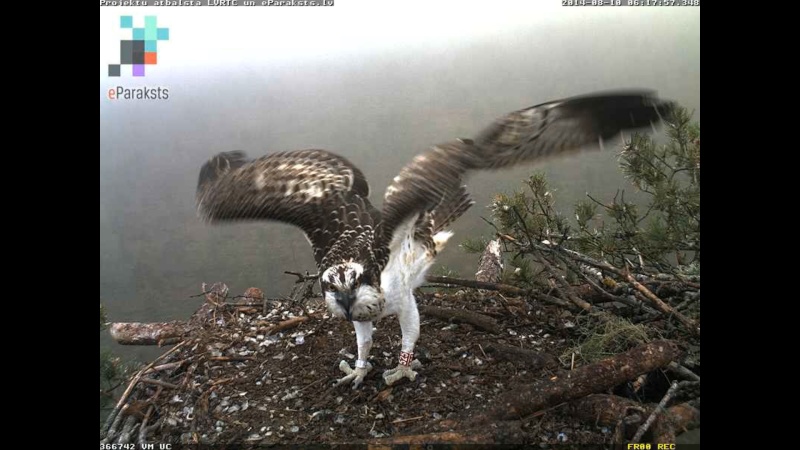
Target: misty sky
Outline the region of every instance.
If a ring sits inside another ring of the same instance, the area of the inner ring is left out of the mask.
[[[225,281],[237,295],[250,286],[260,286],[270,297],[286,293],[293,283],[283,270],[315,270],[310,251],[299,230],[277,223],[212,226],[201,223],[195,216],[194,194],[200,165],[216,152],[240,149],[255,157],[282,150],[323,148],[342,154],[363,169],[372,187],[371,201],[379,204],[386,184],[412,156],[432,144],[475,134],[495,118],[512,110],[563,97],[616,88],[651,88],[700,114],[700,11],[692,7],[561,7],[559,1],[452,2],[374,2],[337,0],[335,7],[100,8],[100,296],[114,321],[186,319],[202,300],[187,298],[200,291],[200,282]],[[491,234],[491,229],[480,220],[494,192],[515,189],[534,168],[547,172],[559,204],[567,210],[587,192],[609,199],[617,189],[633,190],[616,168],[616,145],[605,150],[509,171],[479,174],[467,181],[477,205],[454,226],[457,235],[439,260],[471,277],[478,257],[464,254],[456,245],[465,238]],[[144,15],[156,15],[159,26],[170,27],[170,41],[158,43],[158,63],[142,78],[127,77],[107,78],[107,65],[119,62],[119,40],[131,38],[119,28],[119,15],[133,15],[136,26],[141,26]],[[169,88],[169,100],[134,101],[108,100],[105,92],[115,86]]]

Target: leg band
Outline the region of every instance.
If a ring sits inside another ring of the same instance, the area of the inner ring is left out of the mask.
[[[414,354],[413,352],[409,352],[401,351],[399,359],[399,364],[406,366],[411,366],[413,360]]]

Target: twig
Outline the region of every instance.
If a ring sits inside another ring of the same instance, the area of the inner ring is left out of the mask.
[[[126,419],[122,430],[120,434],[120,437],[117,443],[122,444],[128,444],[131,440],[132,435],[136,429],[137,424],[135,416],[129,415]]]
[[[123,418],[123,414],[121,414],[119,409],[115,408],[110,414],[107,420],[106,424],[104,424],[104,430],[108,427],[105,438],[100,443],[108,443],[112,441],[116,438],[117,433],[117,429]]]
[[[149,430],[147,426],[150,417],[151,417],[152,413],[155,409],[152,403],[148,408],[139,429],[139,435],[138,439],[139,447],[143,449],[146,448],[147,434]]]
[[[563,247],[552,245],[547,245],[535,243],[531,243],[533,247],[542,250],[550,252],[560,252],[580,262],[596,267],[600,269],[609,271],[618,275],[624,278],[624,272],[616,267],[605,261],[600,261],[572,250],[567,249]],[[687,279],[683,276],[676,274],[671,275],[680,282],[688,286],[696,289],[700,289],[700,284]]]
[[[614,302],[619,302],[634,308],[641,308],[644,306],[635,301],[625,297],[612,294],[605,290],[587,275],[584,270],[582,270],[574,263],[562,255],[558,255],[559,259],[560,260],[569,266],[576,272],[591,286],[604,297]],[[647,308],[648,311],[652,311],[652,309]]]
[[[284,274],[292,275],[297,277],[299,279],[295,282],[297,283],[301,283],[310,280],[316,280],[319,278],[319,274],[310,274],[307,272],[304,274],[298,272],[288,271],[284,271]]]
[[[468,323],[478,328],[491,333],[496,334],[500,333],[500,328],[495,320],[485,315],[471,311],[458,309],[444,308],[435,307],[431,306],[421,305],[419,309],[420,314],[444,320]]]
[[[645,433],[656,419],[659,414],[666,411],[666,405],[678,389],[679,383],[674,381],[664,396],[645,422],[645,423],[641,425],[632,439],[632,442],[639,442]]]
[[[641,440],[644,435],[659,415],[667,411],[667,404],[675,395],[680,389],[686,386],[697,386],[699,382],[691,381],[680,381],[682,382],[673,381],[667,392],[664,396],[644,423],[639,428],[631,441],[632,442],[637,442]]]
[[[187,362],[187,360],[183,360],[175,362],[163,364],[158,366],[155,366],[148,370],[145,374],[149,374],[149,373],[172,369],[177,368]]]
[[[217,385],[226,383],[234,380],[236,378],[232,377],[228,377],[230,378],[224,378],[216,380],[210,382],[211,386],[215,386]]]
[[[257,359],[252,356],[213,356],[208,358],[211,361],[234,362],[241,361],[253,361]]]
[[[266,335],[270,335],[286,329],[294,327],[308,320],[309,320],[309,316],[299,316],[284,321],[274,325],[270,327],[265,331]]]
[[[427,275],[426,280],[431,283],[462,286],[476,289],[495,290],[507,295],[523,297],[530,297],[568,309],[574,309],[574,306],[563,300],[531,289],[524,289],[511,285],[499,283],[492,283],[473,280],[456,278],[444,276],[439,276]]]
[[[183,341],[178,344],[154,360],[134,376],[131,382],[121,396],[117,404],[104,425],[104,431],[108,428],[109,432],[111,425],[118,415],[130,394],[135,386],[142,377],[145,372],[154,367],[156,363],[163,360],[183,346],[188,341]]]
[[[325,380],[326,379],[322,378],[318,380],[310,383],[304,387],[299,390],[298,392],[302,392],[311,387]]]
[[[659,298],[632,276],[629,270],[621,270],[606,262],[594,260],[577,252],[560,247],[543,245],[544,244],[531,243],[534,248],[541,249],[550,252],[559,252],[579,261],[614,273],[626,280],[660,311],[666,314],[675,316],[692,334],[700,336],[700,327],[693,321],[674,309]]]
[[[499,291],[509,295],[520,296],[528,296],[531,291],[510,285],[498,283],[483,282],[474,280],[456,278],[445,276],[439,276],[427,275],[426,280],[431,283],[446,284],[456,285],[478,289],[482,289]]]
[[[668,366],[668,370],[669,369],[689,380],[698,382],[701,381],[699,376],[695,373],[689,369],[675,362],[671,362]]]
[[[646,287],[640,283],[626,270],[622,276],[632,285],[660,311],[666,314],[674,316],[677,319],[695,335],[700,335],[700,327],[692,320],[688,318],[681,313],[675,310],[654,294]]]
[[[554,288],[559,295],[561,297],[569,300],[584,311],[592,312],[592,305],[565,290],[571,288],[561,277],[552,265],[543,255],[539,255],[539,259],[556,279],[556,284],[563,284],[565,291],[555,286]]]
[[[416,417],[409,418],[405,419],[396,419],[392,421],[392,424],[396,424],[405,422],[414,421],[424,418],[424,416],[418,416]]]
[[[149,378],[141,378],[139,382],[146,383],[161,386],[166,388],[175,389],[181,388],[177,385],[163,381]]]

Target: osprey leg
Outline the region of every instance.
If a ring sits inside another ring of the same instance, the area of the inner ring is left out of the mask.
[[[402,333],[402,345],[399,359],[399,363],[396,368],[388,370],[383,373],[384,380],[387,385],[391,385],[403,378],[407,378],[412,381],[416,380],[417,372],[411,369],[421,367],[421,363],[417,360],[413,360],[413,353],[415,345],[420,333],[420,323],[419,314],[413,294],[409,293],[411,297],[410,307],[400,312],[398,315]]]
[[[352,369],[344,359],[339,363],[339,369],[348,375],[337,381],[337,386],[352,381],[354,389],[358,387],[363,381],[368,372],[372,369],[372,364],[367,362],[372,345],[372,322],[368,322],[352,321],[356,332],[358,352],[358,358],[356,362],[356,369]]]

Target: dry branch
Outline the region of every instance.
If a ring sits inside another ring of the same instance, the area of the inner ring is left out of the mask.
[[[695,381],[699,382],[701,377],[689,369],[677,363],[673,362],[668,365],[668,369],[680,376],[686,379],[691,381]]]
[[[644,424],[641,425],[632,439],[633,442],[639,442],[650,427],[660,415],[666,411],[666,406],[672,397],[678,390],[679,384],[677,381],[673,381],[670,387],[659,403],[656,408],[654,408]]]
[[[445,308],[426,306],[419,306],[419,312],[424,315],[441,319],[448,321],[462,322],[470,324],[480,329],[496,334],[500,332],[500,328],[496,321],[492,318],[478,313],[466,310]]]
[[[522,297],[532,297],[538,300],[553,304],[567,309],[576,310],[575,306],[566,301],[534,290],[520,288],[508,284],[484,282],[473,280],[463,279],[444,276],[437,276],[427,275],[426,280],[431,283],[462,286],[470,288],[498,291],[506,295]]]
[[[252,361],[257,359],[252,356],[214,356],[207,358],[211,361],[227,362],[231,362]]]
[[[142,421],[139,431],[138,443],[140,448],[146,448],[147,440],[147,436],[149,429],[147,425],[150,418],[152,414],[155,409],[153,405],[149,405],[146,413]]]
[[[559,273],[547,259],[542,254],[538,259],[555,278],[555,283],[554,288],[561,298],[568,299],[578,307],[587,312],[592,312],[592,306],[584,300],[570,293],[571,287],[563,278],[558,275]],[[558,288],[558,284],[562,284],[562,288]]]
[[[482,289],[499,291],[505,294],[516,296],[525,296],[529,295],[529,290],[523,289],[515,286],[499,283],[494,283],[478,281],[474,280],[462,279],[444,276],[436,276],[428,275],[426,278],[427,281],[432,283],[458,285],[478,289]]]
[[[646,287],[637,281],[628,270],[622,270],[606,262],[593,259],[574,251],[553,245],[536,244],[532,242],[531,244],[534,248],[552,253],[564,255],[583,263],[614,273],[627,281],[661,312],[666,314],[673,315],[693,334],[700,336],[700,327],[693,321],[674,309],[654,294]]]
[[[499,399],[499,406],[495,407],[491,413],[493,417],[509,420],[520,418],[549,407],[595,393],[602,392],[623,382],[666,365],[682,353],[674,342],[661,340],[645,344],[623,353],[551,378],[540,380],[532,384],[520,386]]]
[[[187,341],[183,341],[167,351],[154,360],[135,375],[121,396],[114,409],[108,417],[103,429],[106,433],[106,438],[103,442],[108,442],[112,439],[111,436],[116,433],[116,428],[118,425],[121,411],[133,389],[145,373],[152,368],[159,362],[165,359],[184,345]]]
[[[268,328],[265,332],[268,335],[282,331],[286,329],[294,327],[308,320],[309,320],[309,316],[299,316],[284,321],[274,325]]]
[[[387,446],[410,445],[441,444],[491,444],[493,441],[493,436],[486,434],[471,434],[467,435],[456,432],[443,432],[436,433],[401,436],[395,436],[390,438],[380,439],[372,442],[369,446],[370,450],[384,448],[380,446]],[[484,447],[478,446],[470,446],[471,449],[479,449]]]
[[[156,372],[166,370],[174,369],[179,367],[187,362],[187,360],[182,360],[176,362],[168,363],[156,366],[153,367],[146,372],[146,374],[153,372]]]
[[[151,323],[125,323],[121,322],[117,323],[112,323],[109,328],[109,332],[112,338],[118,343],[122,345],[157,345],[161,342],[169,339],[182,337],[189,332],[190,327],[186,322],[178,321],[173,322]]]
[[[120,434],[120,437],[118,441],[119,444],[127,444],[130,442],[133,435],[137,427],[137,422],[135,416],[127,416],[124,423],[123,428]]]
[[[160,380],[153,379],[149,378],[144,378],[144,377],[140,379],[140,382],[160,386],[171,389],[180,389],[180,386]]]
[[[304,274],[298,272],[288,271],[284,271],[284,274],[292,275],[298,278],[295,283],[302,283],[306,281],[315,280],[319,279],[319,274],[310,274],[307,272]]]
[[[675,317],[691,332],[696,335],[700,335],[700,326],[693,321],[674,309],[654,294],[646,287],[637,281],[635,279],[627,270],[623,275],[623,277],[660,311],[664,313]]]

